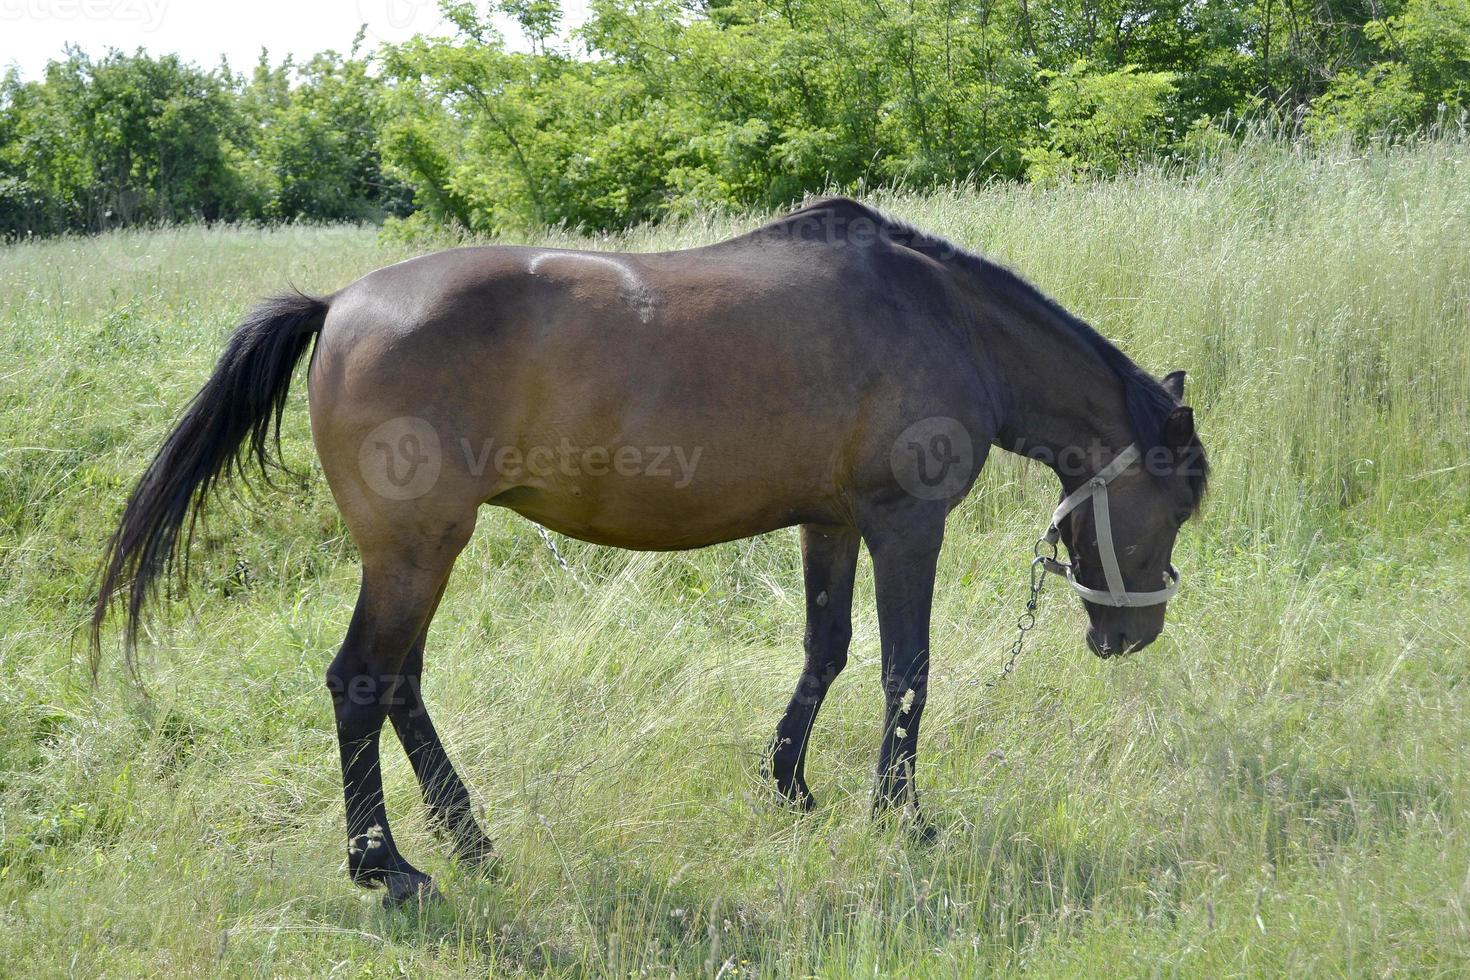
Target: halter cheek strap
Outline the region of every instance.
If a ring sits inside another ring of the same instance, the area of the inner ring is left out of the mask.
[[[1170,582],[1163,589],[1147,592],[1133,592],[1126,589],[1118,562],[1111,526],[1107,486],[1141,456],[1138,445],[1132,444],[1081,487],[1063,499],[1054,512],[1043,540],[1054,547],[1060,539],[1060,522],[1091,498],[1100,559],[1107,586],[1107,591],[1093,589],[1081,584],[1076,577],[1074,564],[1061,562],[1054,557],[1042,556],[1038,558],[1045,569],[1066,579],[1070,586],[1085,600],[1095,604],[1122,607],[1146,606],[1165,603],[1177,593],[1180,585],[1180,573],[1171,563],[1166,571]]]

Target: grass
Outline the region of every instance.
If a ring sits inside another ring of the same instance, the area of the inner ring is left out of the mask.
[[[196,553],[197,583],[143,650],[144,697],[112,655],[93,685],[80,636],[94,564],[126,492],[250,303],[287,282],[324,291],[413,251],[366,228],[182,229],[15,245],[0,252],[0,975],[77,975],[906,975],[1035,972],[1048,975],[1463,974],[1470,962],[1470,308],[1470,146],[1448,139],[1370,155],[1252,147],[1201,170],[1039,191],[1009,186],[880,199],[895,214],[1010,262],[1157,372],[1184,366],[1217,476],[1204,514],[1180,539],[1185,582],[1162,641],[1131,661],[1103,665],[1083,650],[1079,604],[1053,586],[1015,676],[991,690],[1024,595],[1025,560],[1056,493],[1050,473],[997,457],[950,526],[935,612],[935,673],[919,775],[942,840],[914,848],[866,817],[880,712],[870,570],[861,569],[853,661],[822,713],[808,770],[821,808],[801,819],[771,805],[757,762],[800,666],[801,592],[794,531],[687,554],[631,554],[562,541],[586,594],[517,516],[490,510],[459,565],[431,634],[426,689],[438,722],[507,860],[504,879],[484,882],[456,868],[426,830],[409,767],[390,739],[385,759],[390,811],[406,855],[438,876],[447,900],[424,910],[387,911],[346,882],[334,734],[321,675],[343,633],[356,587],[354,556],[311,455],[300,391],[287,423],[286,456],[307,478],[219,509]],[[641,230],[593,246],[653,248],[713,240],[759,220],[747,215]]]

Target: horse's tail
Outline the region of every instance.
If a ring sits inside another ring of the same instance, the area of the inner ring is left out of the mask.
[[[116,592],[127,590],[125,646],[129,654],[135,648],[142,612],[154,593],[159,575],[178,567],[182,577],[187,575],[189,542],[212,489],[235,473],[244,479],[247,463],[252,457],[269,484],[268,466],[279,463],[280,424],[294,368],[322,328],[329,306],[329,300],[296,293],[271,298],[254,309],[233,333],[212,374],[192,400],[135,487],[103,555],[99,588],[91,624],[92,663],[95,669],[100,651],[100,629]],[[181,547],[178,533],[187,526]]]

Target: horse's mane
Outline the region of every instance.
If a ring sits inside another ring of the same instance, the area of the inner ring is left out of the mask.
[[[831,211],[873,222],[887,240],[940,262],[957,263],[979,279],[989,291],[1040,305],[1095,353],[1123,381],[1127,410],[1134,435],[1144,453],[1163,444],[1165,423],[1178,404],[1162,384],[1085,321],[1071,313],[1031,283],[1009,269],[938,236],[891,217],[863,203],[844,197],[833,197],[816,201],[788,214],[782,221],[817,211]],[[1197,507],[1206,490],[1209,468],[1203,447],[1196,435],[1178,455],[1189,480],[1193,507]]]

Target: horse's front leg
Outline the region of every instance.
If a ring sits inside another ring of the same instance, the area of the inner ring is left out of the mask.
[[[816,804],[805,782],[804,766],[812,725],[831,684],[846,665],[851,634],[851,603],[860,538],[855,528],[802,525],[800,535],[806,598],[805,664],[787,708],[778,726],[770,749],[771,772],[782,796],[802,809],[810,809]]]
[[[929,631],[936,565],[942,541],[946,506],[940,501],[907,500],[874,514],[864,523],[863,535],[872,556],[880,632],[885,714],[878,766],[874,812],[902,809],[920,834],[929,835],[919,815],[914,775],[919,728],[927,698],[930,644]]]

